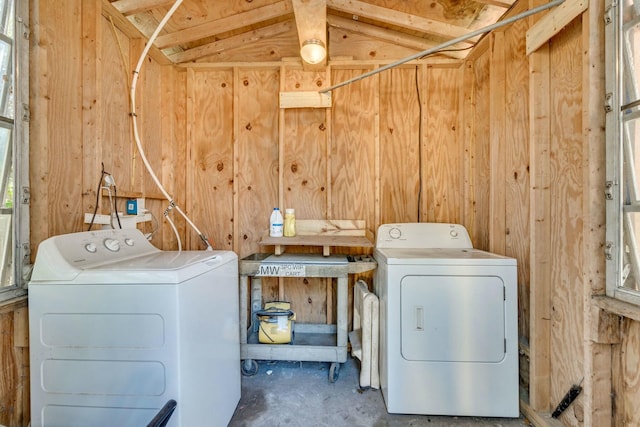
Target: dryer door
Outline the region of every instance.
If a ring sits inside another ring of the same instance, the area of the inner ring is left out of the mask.
[[[404,359],[415,361],[461,362],[501,362],[505,355],[505,315],[504,284],[502,279],[496,276],[408,275],[401,279],[401,351]]]

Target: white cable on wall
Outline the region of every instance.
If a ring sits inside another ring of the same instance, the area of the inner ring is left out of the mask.
[[[207,247],[207,251],[213,249],[207,238],[188,217],[176,204],[171,196],[165,189],[153,170],[143,150],[139,135],[137,123],[135,94],[138,79],[141,67],[145,58],[158,35],[183,0],[176,0],[162,20],[147,42],[140,56],[133,74],[130,90],[131,114],[133,125],[134,138],[143,163],[157,186],[169,203],[169,207],[165,211],[165,216],[170,224],[177,238],[179,249],[181,251],[181,241],[177,230],[175,226],[168,216],[169,212],[174,208],[181,215],[200,237],[203,242]]]

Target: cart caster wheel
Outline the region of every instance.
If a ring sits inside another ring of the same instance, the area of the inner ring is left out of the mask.
[[[258,370],[258,363],[254,360],[244,360],[246,361],[241,361],[241,369],[242,375],[247,376],[253,376],[257,374]]]
[[[330,369],[329,372],[329,382],[334,384],[337,380],[339,375],[340,364],[338,363],[331,363]]]

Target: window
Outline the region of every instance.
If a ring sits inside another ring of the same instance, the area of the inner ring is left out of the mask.
[[[0,0],[0,183],[0,301],[12,298],[24,293],[25,269],[29,261],[28,228],[28,183],[28,113],[23,115],[22,111],[28,111],[26,101],[28,97],[28,77],[26,64],[28,64],[28,28],[27,21],[21,13],[29,7],[25,0]],[[24,106],[17,110],[16,105]],[[16,117],[19,110],[20,116]]]
[[[606,184],[607,210],[607,295],[640,305],[640,190],[638,180],[640,169],[640,0],[609,0],[605,14],[606,30],[606,64],[607,116],[606,120],[607,150],[607,180]]]

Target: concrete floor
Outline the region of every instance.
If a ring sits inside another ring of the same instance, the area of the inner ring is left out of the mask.
[[[380,390],[363,390],[359,389],[359,361],[349,358],[347,362],[341,366],[338,379],[333,384],[328,381],[329,363],[311,362],[259,361],[259,371],[255,376],[242,378],[242,396],[229,427],[307,427],[316,426],[383,427],[428,426],[433,427],[456,426],[486,426],[501,427],[530,425],[525,419],[464,417],[425,416],[388,414]]]

